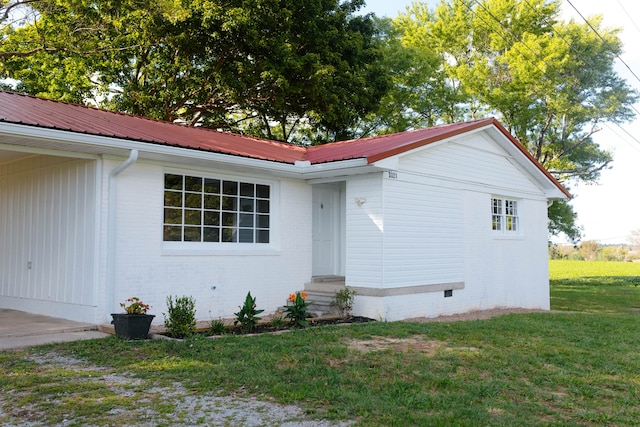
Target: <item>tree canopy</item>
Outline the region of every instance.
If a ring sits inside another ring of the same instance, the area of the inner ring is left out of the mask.
[[[560,21],[560,2],[555,0],[451,0],[442,2],[432,11],[423,3],[414,3],[386,25],[389,51],[396,51],[400,45],[403,53],[387,54],[388,68],[393,70],[394,86],[383,101],[374,123],[379,133],[495,115],[523,144],[537,160],[566,185],[576,182],[596,182],[602,169],[609,167],[613,155],[598,146],[592,137],[606,123],[621,123],[633,119],[632,105],[637,99],[637,93],[614,71],[614,61],[623,51],[616,29],[603,28],[599,17],[590,17],[590,24]],[[580,237],[571,207],[559,201],[550,207],[551,231],[564,233],[572,239]]]
[[[350,131],[357,119],[375,109],[390,83],[383,68],[373,17],[355,15],[364,1],[312,0],[123,0],[4,0],[0,14],[4,19],[0,32],[0,74],[19,81],[19,90],[40,96],[82,103],[92,98],[99,106],[160,119],[216,128],[292,142],[294,136],[308,141],[341,139],[351,136]]]

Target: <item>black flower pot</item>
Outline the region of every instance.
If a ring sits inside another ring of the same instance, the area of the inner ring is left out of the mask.
[[[119,338],[131,340],[147,339],[152,321],[155,315],[143,314],[133,314],[120,313],[116,314],[112,314],[112,324],[114,325],[116,336]]]

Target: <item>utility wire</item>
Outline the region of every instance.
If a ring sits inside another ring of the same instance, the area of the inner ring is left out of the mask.
[[[559,37],[578,58],[581,54],[576,50],[572,43],[562,34],[558,32],[553,24],[547,18],[540,14],[540,13],[536,8],[531,5],[528,0],[523,0],[525,4],[545,22],[551,29],[555,35]],[[640,116],[640,112],[633,104],[629,107],[632,109]],[[607,46],[609,44],[598,34],[598,35]],[[595,72],[590,68],[589,70],[592,76]],[[592,29],[591,25],[589,25]]]
[[[635,27],[638,32],[640,32],[640,27],[636,24],[634,20],[619,0],[616,1],[627,16],[630,21]]]
[[[606,44],[608,43],[593,26],[572,3],[571,0],[566,0],[567,2],[576,12],[584,21],[599,38]],[[624,65],[635,78],[640,83],[640,79],[625,61],[617,54],[616,56],[620,62]]]

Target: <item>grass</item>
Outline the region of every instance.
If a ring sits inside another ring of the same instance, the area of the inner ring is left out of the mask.
[[[553,309],[599,313],[622,313],[631,314],[640,312],[640,263],[608,262],[594,262],[559,260],[550,260],[551,305]]]
[[[185,396],[221,396],[246,397],[301,406],[310,419],[353,420],[360,426],[479,425],[491,426],[564,425],[636,425],[640,416],[640,327],[634,307],[640,304],[640,289],[634,282],[640,275],[639,264],[551,262],[551,308],[568,312],[513,314],[487,320],[444,323],[416,323],[392,322],[298,330],[284,334],[249,337],[227,336],[213,340],[127,342],[112,338],[39,347],[20,352],[0,353],[0,425],[34,422],[44,425],[223,425],[193,414],[198,411],[181,403]],[[55,362],[66,357],[66,365]]]

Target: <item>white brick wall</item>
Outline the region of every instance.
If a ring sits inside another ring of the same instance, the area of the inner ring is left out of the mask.
[[[224,249],[237,249],[223,244],[223,250],[195,253],[191,250],[163,249],[162,234],[163,206],[163,178],[165,170],[160,164],[138,162],[118,176],[118,202],[116,282],[113,305],[132,296],[138,296],[153,307],[151,313],[156,315],[155,323],[163,322],[162,313],[166,313],[166,297],[188,295],[196,300],[197,319],[207,320],[233,316],[249,291],[257,298],[257,308],[272,312],[285,303],[289,293],[302,289],[311,276],[311,188],[303,182],[287,180],[272,180],[272,230],[271,241],[275,243],[269,251],[243,251],[236,254]],[[224,171],[200,170],[185,170],[189,173],[244,179],[250,182],[264,179],[259,176],[231,174]],[[103,313],[107,321],[110,310]]]

